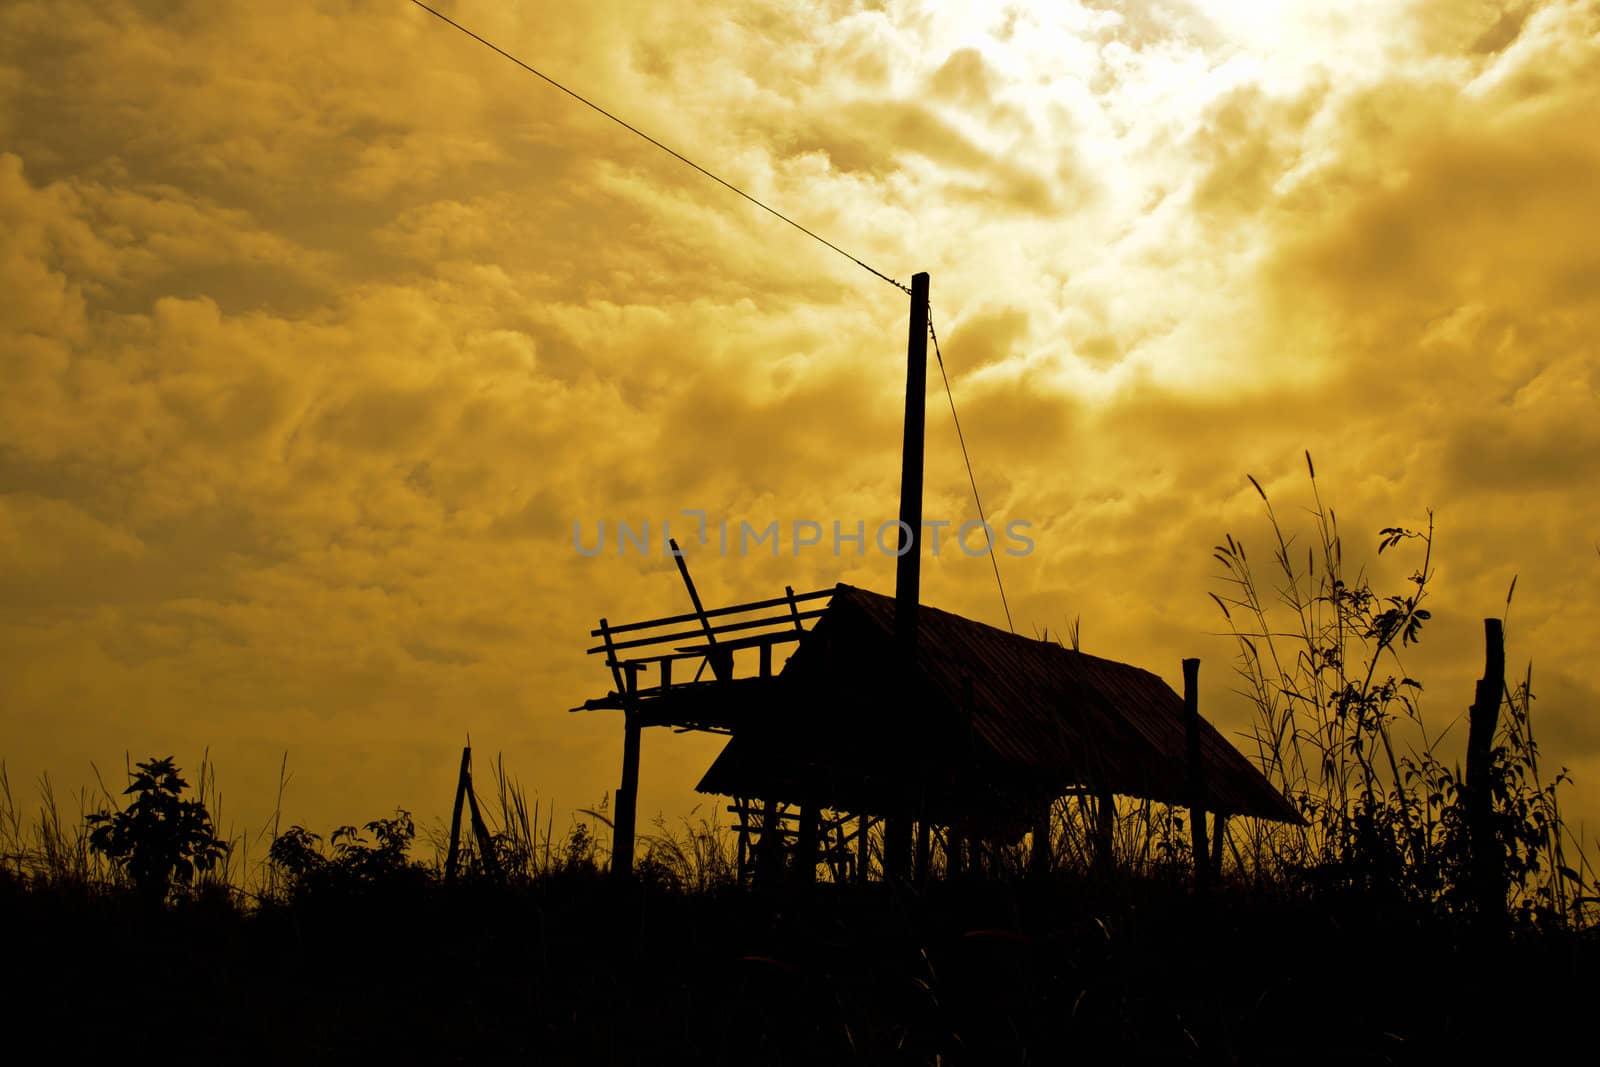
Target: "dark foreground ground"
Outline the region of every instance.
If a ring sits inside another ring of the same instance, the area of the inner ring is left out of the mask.
[[[0,920],[14,1048],[39,1044],[51,1062],[162,1063],[1027,1063],[1521,1063],[1547,1057],[1585,1063],[1597,1047],[1596,940],[1584,935],[1481,937],[1463,926],[1366,897],[1292,898],[1229,889],[1200,902],[1179,887],[1152,883],[940,886],[923,895],[817,890],[808,895],[656,892],[575,874],[520,890],[426,888],[296,902],[243,916],[225,904],[148,909],[131,898],[0,886]]]

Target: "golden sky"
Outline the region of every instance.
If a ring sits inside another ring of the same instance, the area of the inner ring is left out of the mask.
[[[716,521],[884,521],[897,511],[905,296],[402,0],[342,0],[281,4],[6,0],[0,21],[0,753],[21,792],[43,771],[69,790],[132,757],[173,754],[189,769],[209,745],[237,831],[268,816],[283,753],[294,775],[283,816],[322,831],[407,806],[426,823],[446,812],[464,733],[562,811],[596,803],[617,781],[620,722],[565,710],[610,685],[585,648],[595,623],[688,609],[671,559],[574,551],[572,523],[660,521],[696,507]],[[1146,666],[1176,684],[1182,656],[1201,656],[1206,714],[1232,734],[1247,722],[1215,604],[1213,546],[1229,531],[1269,557],[1253,473],[1300,527],[1309,449],[1353,560],[1373,560],[1378,527],[1438,520],[1431,624],[1407,661],[1435,730],[1464,711],[1482,661],[1480,618],[1499,612],[1514,573],[1508,660],[1533,666],[1544,755],[1579,776],[1569,814],[1600,827],[1600,736],[1592,670],[1600,625],[1600,420],[1595,419],[1600,315],[1600,10],[1594,2],[1112,3],[534,3],[442,2],[451,16],[902,281],[922,270],[990,517],[1032,522],[1033,554],[999,560],[1019,631],[1056,630],[1081,614],[1085,650]],[[690,545],[690,566],[709,603],[848,582],[891,592],[894,561],[878,553],[718,556]],[[652,732],[645,737],[641,819],[684,812],[717,740]],[[961,522],[975,515],[943,392],[929,391],[925,516]],[[989,562],[946,551],[924,565],[924,602],[1003,625]],[[1385,559],[1373,573],[1386,593],[1405,576]]]

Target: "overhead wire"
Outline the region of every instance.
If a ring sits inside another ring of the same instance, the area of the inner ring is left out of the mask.
[[[798,222],[678,152],[609,111],[542,72],[420,0],[410,0],[417,6],[559,90],[631,132],[695,170],[861,267],[870,273],[910,295],[911,289]]]
[[[1004,589],[995,553],[995,538],[990,531],[977,486],[968,450],[956,408],[933,321],[931,304],[928,310],[928,327],[953,419],[979,518],[983,525],[988,543],[988,551],[1009,631],[1016,634]]]
[[[450,26],[695,170],[908,295],[911,289],[810,229],[690,159],[616,115],[456,21],[421,0],[410,0],[413,4]],[[928,317],[928,326],[979,516],[987,535],[989,530],[965,440],[935,330],[930,305]],[[1009,629],[1015,632],[994,549],[994,536],[988,536],[988,551]]]

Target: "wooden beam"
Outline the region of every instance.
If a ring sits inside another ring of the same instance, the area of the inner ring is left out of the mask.
[[[720,681],[726,681],[732,677],[732,655],[729,651],[717,649],[715,631],[704,608],[689,572],[685,558],[674,539],[669,539],[669,545],[697,616],[702,626],[708,647],[707,658],[715,677]]]
[[[706,628],[694,630],[682,630],[671,633],[613,642],[610,648],[620,650],[669,643],[677,643],[705,637]],[[788,626],[790,617],[767,617],[759,619],[722,624],[710,627],[714,635],[769,626]],[[813,609],[796,613],[802,619],[818,618],[826,613],[826,609]],[[776,641],[795,639],[788,629],[772,635],[758,635]],[[596,654],[608,650],[606,645],[598,645],[586,649],[586,654]]]

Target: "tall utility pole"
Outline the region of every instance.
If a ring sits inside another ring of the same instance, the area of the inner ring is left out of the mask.
[[[924,272],[913,275],[908,327],[907,364],[900,507],[899,555],[897,560],[894,635],[903,685],[903,702],[910,702],[915,669],[920,588],[920,560],[925,417],[927,331],[930,275]],[[891,881],[905,879],[910,858],[910,796],[898,798],[902,810],[888,812],[885,825],[884,854],[885,878]],[[901,747],[898,758],[915,758],[908,734],[896,740]],[[914,727],[914,721],[905,704],[900,726]]]
[[[899,519],[901,524],[896,580],[895,639],[903,654],[914,654],[917,634],[917,620],[920,592],[920,559],[925,422],[926,356],[928,329],[929,276],[926,272],[913,275],[908,332],[907,365]]]

